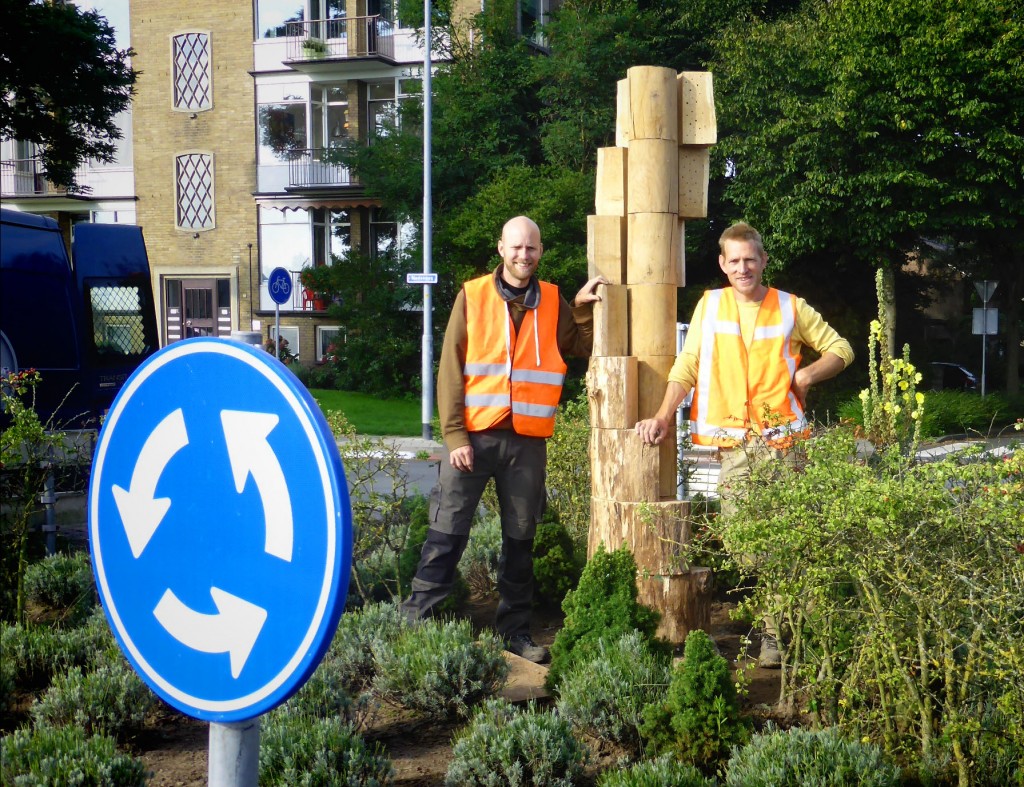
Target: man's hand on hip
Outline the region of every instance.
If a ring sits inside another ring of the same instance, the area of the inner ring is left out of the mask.
[[[471,445],[465,445],[452,450],[449,455],[449,459],[450,463],[453,468],[463,472],[471,472],[473,469],[473,449]]]

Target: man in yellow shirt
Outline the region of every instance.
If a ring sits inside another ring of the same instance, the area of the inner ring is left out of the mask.
[[[673,415],[688,393],[693,389],[690,430],[694,444],[719,446],[723,451],[719,487],[724,515],[734,509],[729,484],[747,472],[751,456],[783,453],[795,434],[805,433],[808,427],[803,408],[809,388],[840,373],[853,360],[853,348],[801,298],[766,286],[761,279],[768,260],[759,232],[742,221],[729,227],[721,236],[719,263],[731,286],[706,292],[694,311],[684,346],[669,374],[665,395],[656,415],[636,423],[636,432],[646,444],[658,444],[668,436]],[[759,663],[767,668],[780,666],[776,626],[767,619]],[[800,366],[805,345],[821,356],[808,366]]]

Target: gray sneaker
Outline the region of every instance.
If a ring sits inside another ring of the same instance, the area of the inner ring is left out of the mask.
[[[545,663],[549,660],[550,656],[549,650],[545,647],[538,645],[534,642],[529,634],[520,634],[511,637],[505,640],[505,650],[534,663],[541,664]]]
[[[758,666],[762,668],[773,669],[779,669],[782,661],[776,637],[766,634],[761,637],[761,646],[758,661]]]

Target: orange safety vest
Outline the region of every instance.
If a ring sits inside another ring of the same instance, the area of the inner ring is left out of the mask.
[[[465,398],[464,422],[469,432],[491,429],[511,414],[514,431],[525,436],[549,437],[553,434],[555,418],[567,367],[558,348],[557,334],[560,299],[557,286],[540,281],[540,300],[537,308],[528,310],[517,333],[505,301],[498,293],[491,273],[464,284],[468,336],[464,369]]]
[[[806,434],[808,426],[801,404],[790,389],[802,356],[791,353],[791,338],[796,322],[796,300],[791,294],[770,287],[760,306],[750,347],[745,345],[741,332],[738,307],[733,288],[705,292],[697,380],[692,401],[690,431],[695,444],[734,447],[758,432],[771,446],[784,447],[790,445],[795,434]]]

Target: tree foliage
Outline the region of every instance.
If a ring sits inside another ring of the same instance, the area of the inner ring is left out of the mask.
[[[1018,89],[1024,76],[1024,8],[1019,0],[981,0],[969,7],[952,0],[841,0],[835,3],[812,0],[795,13],[769,23],[743,19],[720,38],[714,63],[722,152],[734,170],[725,194],[762,231],[775,258],[783,260],[828,250],[832,257],[895,267],[919,249],[934,258],[934,246],[971,247],[977,264],[1014,284],[1008,302],[1010,321],[1016,326],[1023,286],[1020,271],[1024,245],[1019,230],[1024,209],[1024,94]],[[1015,352],[1007,359],[1012,370],[1018,365]]]
[[[40,145],[42,165],[48,179],[56,185],[75,188],[75,169],[88,158],[112,162],[121,133],[115,121],[117,114],[129,107],[136,75],[128,63],[132,51],[116,49],[113,29],[96,11],[82,11],[73,4],[44,2],[40,0],[1,0],[3,23],[0,27],[0,93],[5,99],[0,105],[0,135]]]

